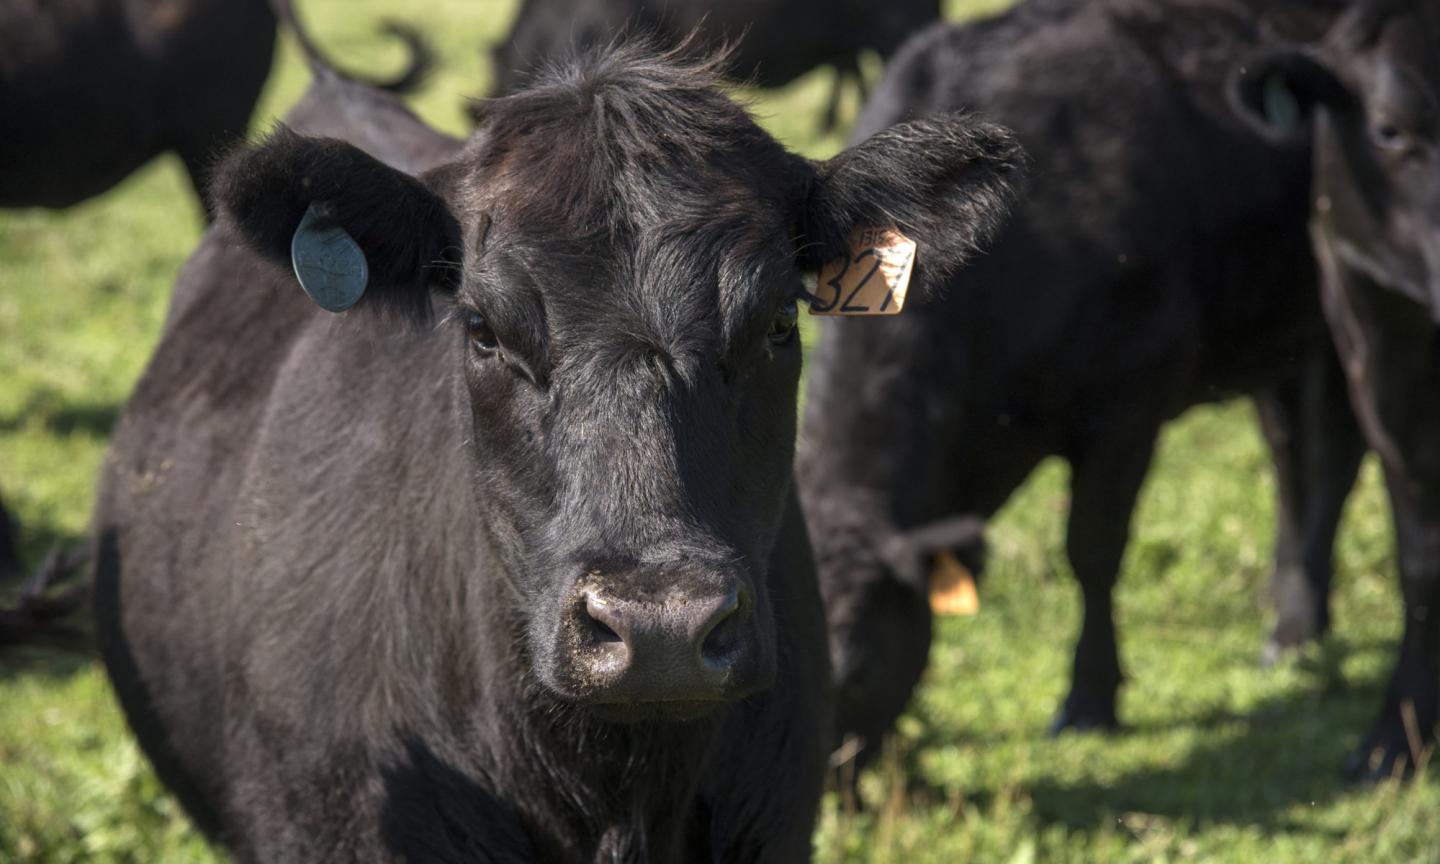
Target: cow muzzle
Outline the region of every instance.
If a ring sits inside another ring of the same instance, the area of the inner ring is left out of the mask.
[[[576,580],[563,606],[556,671],[576,700],[593,707],[603,716],[619,720],[657,718],[680,719],[704,715],[721,703],[736,700],[768,685],[774,676],[773,650],[766,650],[771,635],[763,631],[752,588],[742,574],[727,568],[700,573],[685,567],[655,567],[612,573],[591,569]]]

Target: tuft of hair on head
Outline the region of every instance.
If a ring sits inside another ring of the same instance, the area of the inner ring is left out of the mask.
[[[527,76],[524,85],[513,93],[470,100],[470,114],[477,123],[504,106],[538,92],[561,93],[587,98],[593,97],[600,90],[622,84],[650,91],[703,91],[728,89],[727,76],[733,63],[737,44],[727,40],[716,45],[706,44],[698,26],[677,42],[667,45],[662,35],[649,28],[627,25],[603,44],[582,46],[564,55],[547,59]]]

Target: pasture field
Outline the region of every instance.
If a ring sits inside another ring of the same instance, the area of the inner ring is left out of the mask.
[[[1130,678],[1120,701],[1126,733],[1045,738],[1044,729],[1064,690],[1080,608],[1062,553],[1065,468],[1049,463],[1009,504],[992,529],[992,554],[979,616],[942,621],[924,686],[879,765],[861,778],[862,809],[828,795],[815,842],[819,862],[1264,862],[1440,862],[1440,789],[1433,777],[1357,790],[1339,785],[1337,768],[1377,708],[1401,621],[1388,514],[1372,463],[1349,507],[1338,552],[1336,632],[1327,644],[1265,672],[1256,664],[1268,617],[1264,597],[1273,514],[1271,476],[1250,408],[1234,403],[1195,410],[1167,431],[1138,513],[1117,601],[1122,654]],[[33,564],[51,543],[83,536],[108,432],[157,337],[173,278],[202,231],[199,212],[177,161],[165,157],[102,198],[64,213],[0,213],[0,489],[23,526],[22,543]],[[0,658],[0,862],[205,862],[225,860],[190,828],[136,749],[94,659],[27,652]],[[507,29],[516,0],[430,0],[422,27],[439,52],[439,72],[413,103],[426,119],[452,132],[463,132],[462,100],[488,86],[481,50]],[[393,70],[401,53],[374,34],[374,23],[394,4],[379,0],[304,0],[299,4],[323,46],[350,69]],[[817,158],[836,151],[843,136],[816,133],[830,78],[821,71],[778,93],[746,94],[765,125],[794,147]],[[260,132],[301,93],[307,72],[287,39],[255,123]],[[951,0],[954,16],[984,12],[1004,3]]]

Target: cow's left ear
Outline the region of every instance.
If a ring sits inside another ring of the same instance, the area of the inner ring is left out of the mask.
[[[1319,56],[1303,48],[1287,48],[1257,56],[1235,70],[1230,77],[1228,95],[1231,106],[1237,115],[1269,141],[1281,145],[1301,142],[1309,137],[1312,117],[1316,107],[1323,104],[1338,109],[1350,100],[1349,92]]]
[[[974,516],[957,516],[930,523],[894,537],[884,551],[887,561],[898,582],[925,597],[930,589],[930,579],[938,558],[943,553],[954,556],[955,560],[975,577],[983,571],[987,552],[984,521]]]
[[[849,148],[820,165],[801,219],[801,265],[813,270],[843,255],[851,232],[858,227],[894,228],[917,243],[916,265],[917,281],[932,283],[944,278],[972,257],[994,236],[1007,219],[1022,187],[1026,157],[1010,130],[963,114],[948,114],[899,124]]]
[[[450,287],[459,268],[460,229],[445,200],[446,168],[418,178],[386,165],[342,140],[303,137],[282,126],[264,143],[232,153],[217,171],[213,194],[223,216],[236,227],[245,243],[266,257],[294,270],[306,291],[322,308],[340,312],[354,304],[401,312],[407,317],[424,320],[430,315],[430,289]]]

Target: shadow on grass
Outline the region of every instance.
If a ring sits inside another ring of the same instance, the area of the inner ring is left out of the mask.
[[[93,651],[85,652],[76,650],[43,646],[19,646],[0,651],[0,684],[17,678],[41,676],[58,681],[66,679],[89,671],[99,659]]]
[[[1254,711],[1242,713],[1223,711],[1193,720],[1193,728],[1208,733],[1181,761],[1125,772],[1107,782],[1089,781],[1066,783],[1043,779],[1028,786],[1036,817],[1045,824],[1059,824],[1078,831],[1094,830],[1126,813],[1142,813],[1200,825],[1220,823],[1251,826],[1273,833],[1297,828],[1285,813],[1295,805],[1324,806],[1352,788],[1341,782],[1341,768],[1350,748],[1355,746],[1379,709],[1384,683],[1377,677],[1350,682],[1347,688],[1295,693],[1263,701]],[[1142,726],[1121,735],[1162,734],[1181,725],[1168,723],[1153,728]]]
[[[91,402],[78,402],[68,398],[53,390],[43,388],[34,392],[19,411],[0,418],[0,432],[15,432],[34,422],[37,416],[47,430],[56,434],[65,435],[81,432],[100,438],[108,438],[118,420],[121,408],[118,404]]]
[[[1379,710],[1389,668],[1341,679],[1340,659],[1376,651],[1393,652],[1395,644],[1377,640],[1356,640],[1327,648],[1321,656],[1290,661],[1316,672],[1311,687],[1268,698],[1246,712],[1225,708],[1130,726],[1108,738],[1118,750],[1135,738],[1196,732],[1194,745],[1179,758],[1158,757],[1153,764],[1110,774],[1105,780],[1087,778],[1071,782],[1043,776],[1019,783],[1019,790],[1032,801],[1034,819],[1044,827],[1059,826],[1084,835],[1137,819],[1157,818],[1197,826],[1220,824],[1252,827],[1267,833],[1324,831],[1313,824],[1298,824],[1290,812],[1296,805],[1322,807],[1359,788],[1342,782],[1341,770],[1350,749],[1357,745]],[[936,806],[956,794],[954,789],[927,782],[921,754],[955,741],[946,731],[927,723],[923,735],[891,754],[884,775],[905,777],[904,790],[892,789],[888,798]],[[979,807],[1018,790],[1014,780],[985,779],[962,791],[966,801]],[[966,745],[984,747],[1015,745],[1015,735],[965,737]],[[1079,743],[1083,736],[1103,733],[1066,733]],[[1092,758],[1106,759],[1104,748]]]

